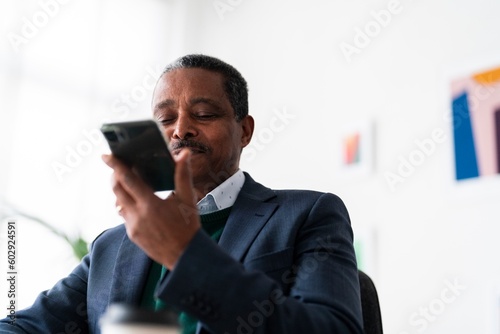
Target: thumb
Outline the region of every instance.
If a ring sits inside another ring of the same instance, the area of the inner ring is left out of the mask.
[[[192,178],[192,173],[190,160],[191,158],[191,151],[188,149],[184,149],[177,155],[176,160],[176,166],[174,178],[175,182],[175,194],[181,202],[194,207],[196,204],[195,193]]]

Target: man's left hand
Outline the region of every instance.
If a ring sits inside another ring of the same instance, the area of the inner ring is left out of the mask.
[[[116,158],[111,155],[103,155],[104,162],[113,169],[113,191],[116,196],[116,203],[120,208],[119,213],[124,219],[128,237],[146,253],[150,258],[172,270],[180,256],[201,226],[196,204],[195,193],[192,182],[190,163],[190,151],[185,149],[176,156],[176,166],[174,179],[175,183],[175,190],[170,196],[163,200],[156,196],[151,188],[135,173]]]

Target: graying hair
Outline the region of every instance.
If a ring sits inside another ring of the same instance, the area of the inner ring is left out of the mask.
[[[230,65],[217,58],[201,54],[191,54],[179,58],[165,67],[162,75],[177,69],[188,68],[199,68],[219,73],[224,77],[224,89],[230,103],[235,113],[235,117],[238,122],[248,115],[248,91],[247,82],[240,73],[240,72]]]

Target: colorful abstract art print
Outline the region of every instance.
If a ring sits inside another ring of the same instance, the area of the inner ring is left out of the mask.
[[[471,74],[451,81],[452,103],[452,132],[454,141],[455,175],[456,180],[470,179],[488,175],[500,174],[500,66],[488,70]]]
[[[344,161],[343,159],[344,165],[360,164],[360,160],[361,150],[360,143],[360,139],[361,133],[356,131],[345,136],[343,145],[344,151]]]
[[[340,132],[341,147],[340,149],[341,153],[340,164],[344,172],[358,175],[365,174],[369,174],[373,168],[373,127],[372,122],[367,120],[345,124]]]

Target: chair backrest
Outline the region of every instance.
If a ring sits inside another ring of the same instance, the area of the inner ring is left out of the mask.
[[[362,309],[364,326],[364,334],[382,334],[383,332],[381,314],[379,301],[377,292],[374,284],[370,277],[363,272],[358,269],[358,274],[359,278],[360,286]]]

